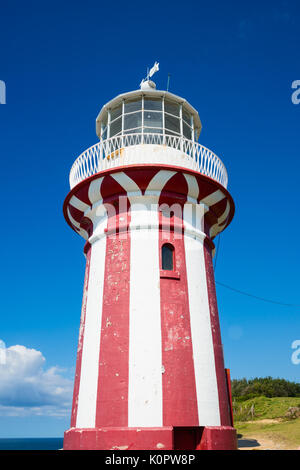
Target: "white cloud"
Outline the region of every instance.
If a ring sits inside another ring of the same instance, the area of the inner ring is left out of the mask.
[[[57,367],[45,368],[45,358],[41,352],[21,345],[16,345],[5,349],[3,341],[1,344],[2,354],[2,361],[0,361],[0,414],[14,416],[23,416],[31,414],[38,415],[43,415],[62,416],[70,413],[73,383],[62,375],[63,370]]]

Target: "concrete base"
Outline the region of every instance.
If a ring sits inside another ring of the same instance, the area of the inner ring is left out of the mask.
[[[227,426],[221,426],[219,427],[205,427],[203,431],[199,445],[198,450],[237,450],[237,436],[235,428]]]
[[[72,428],[65,432],[63,450],[237,450],[237,441],[236,430],[232,427],[227,426],[213,427],[171,427],[143,428],[133,428],[117,427],[88,429]]]

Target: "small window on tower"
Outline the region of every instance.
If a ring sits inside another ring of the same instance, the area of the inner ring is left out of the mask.
[[[174,269],[174,249],[173,245],[169,244],[164,244],[162,247],[162,270],[166,270],[173,271]]]

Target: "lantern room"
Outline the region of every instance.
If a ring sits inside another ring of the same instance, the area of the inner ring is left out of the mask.
[[[141,89],[120,95],[104,105],[97,118],[96,123],[96,131],[98,136],[102,141],[112,137],[130,134],[139,134],[142,143],[144,134],[157,134],[163,136],[168,135],[180,137],[197,142],[202,127],[198,113],[188,102],[180,97],[166,91],[156,90],[155,85],[152,81],[147,81],[141,84]]]

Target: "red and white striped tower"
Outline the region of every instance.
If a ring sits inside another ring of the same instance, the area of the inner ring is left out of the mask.
[[[119,95],[103,107],[97,119],[97,133],[101,141],[80,155],[72,166],[70,177],[71,190],[64,203],[64,215],[69,225],[85,239],[86,267],[70,430],[65,432],[64,449],[236,449],[236,433],[233,427],[228,382],[224,364],[212,261],[214,246],[213,240],[231,221],[234,211],[233,201],[227,190],[227,174],[224,165],[214,153],[197,143],[201,128],[201,123],[197,112],[187,101],[169,92],[156,90],[154,82],[145,80],[139,90]]]

